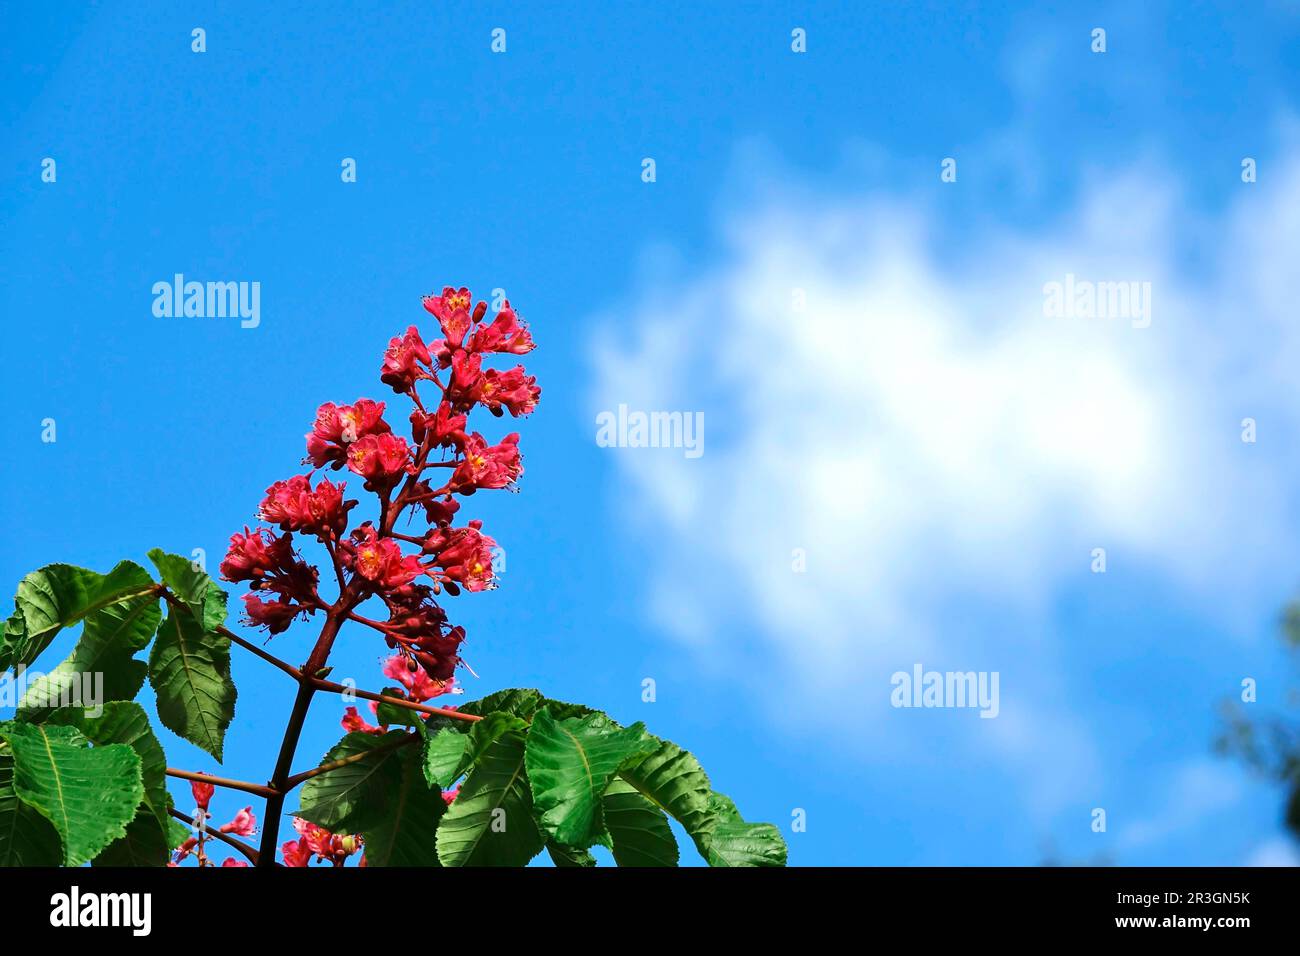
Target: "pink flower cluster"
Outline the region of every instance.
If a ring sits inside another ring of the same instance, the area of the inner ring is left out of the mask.
[[[349,856],[361,849],[363,841],[359,834],[337,835],[299,817],[293,817],[293,826],[299,835],[299,839],[282,843],[281,850],[284,865],[290,867],[306,867],[314,860],[326,861],[337,867],[343,865]]]
[[[196,803],[194,822],[196,833],[186,839],[175,849],[173,859],[168,863],[168,867],[177,867],[193,854],[201,867],[213,865],[207,857],[205,845],[212,831],[207,822],[211,817],[208,806],[215,791],[214,784],[201,781],[191,781],[191,791]],[[256,818],[250,805],[237,812],[233,819],[217,828],[217,832],[233,836],[253,836],[256,832]],[[221,867],[247,867],[248,862],[231,857],[224,860]]]
[[[528,415],[536,407],[541,391],[522,365],[501,369],[484,366],[493,356],[526,354],[535,347],[530,331],[507,300],[488,322],[488,304],[474,301],[469,289],[448,287],[422,300],[438,327],[427,338],[415,324],[389,342],[380,367],[380,380],[411,402],[409,439],[396,433],[385,415],[386,403],[365,398],[343,405],[330,402],[320,406],[305,443],[308,471],[271,484],[257,514],[268,525],[234,534],[220,570],[224,580],[249,584],[244,600],[247,621],[275,635],[286,631],[294,620],[324,613],[328,620],[357,622],[379,632],[391,652],[383,672],[402,686],[408,699],[423,701],[453,691],[465,630],[450,624],[438,598],[494,587],[493,554],[496,544],[477,519],[452,526],[463,499],[481,490],[511,489],[524,472],[516,432],[494,442],[470,427],[469,419],[480,407],[496,417]],[[354,525],[350,514],[360,501],[346,498],[347,483],[316,474],[321,469],[352,472],[375,502],[374,516]],[[337,597],[331,602],[320,594],[321,569],[299,555],[294,537],[317,540],[329,558],[322,566],[337,579]],[[322,853],[301,829],[293,853],[335,861],[342,844]],[[359,605],[376,596],[388,610],[386,621],[357,615]],[[373,727],[350,707],[343,726],[360,731]],[[417,516],[423,518],[423,531],[407,528]]]

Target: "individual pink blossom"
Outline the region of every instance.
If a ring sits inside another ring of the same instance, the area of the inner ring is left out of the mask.
[[[291,566],[294,559],[291,533],[279,537],[267,529],[259,528],[251,532],[246,525],[243,534],[237,533],[231,536],[228,552],[219,569],[222,577],[227,581],[236,582],[256,580]]]
[[[214,784],[198,781],[191,781],[191,790],[198,809],[207,812],[210,801],[215,792],[215,788]]]
[[[383,420],[384,403],[360,398],[354,405],[336,405],[332,402],[319,406],[313,430],[306,435],[308,458],[316,468],[330,463],[334,468],[340,468],[346,461],[348,446],[366,435],[390,433],[391,427]]]
[[[431,364],[431,357],[428,348],[423,341],[417,327],[412,324],[403,336],[392,338],[385,353],[381,373],[381,380],[392,387],[394,391],[399,393],[408,392],[417,380],[426,375],[420,364],[427,366]]]
[[[448,348],[455,349],[461,347],[473,320],[470,312],[472,297],[467,288],[454,289],[447,285],[441,295],[424,297],[423,306],[438,319]]]
[[[433,555],[435,566],[442,568],[442,580],[450,580],[472,592],[480,591],[491,587],[493,580],[492,551],[496,546],[495,540],[481,532],[482,520],[471,520],[467,527],[434,531],[427,537],[423,546],[424,551]]]
[[[360,732],[378,735],[382,735],[385,731],[382,727],[371,724],[362,717],[355,706],[348,706],[345,711],[345,715],[341,720],[341,725],[346,732]]]
[[[239,860],[232,857],[225,859],[221,865],[223,868],[228,867],[248,867],[249,863],[247,861]]]
[[[423,444],[427,439],[431,448],[458,446],[465,440],[464,430],[468,417],[464,414],[456,414],[449,402],[443,401],[433,414],[424,414],[418,408],[411,414],[413,440],[418,444]]]
[[[482,358],[479,354],[462,351],[457,351],[452,355],[450,380],[445,394],[453,407],[460,411],[467,411],[477,402],[484,374],[482,368]]]
[[[478,328],[473,337],[470,348],[474,352],[499,352],[520,355],[525,354],[535,348],[535,344],[526,326],[521,322],[507,299],[492,324]]]
[[[339,549],[341,562],[347,568],[354,571],[375,589],[387,590],[407,585],[425,572],[416,555],[404,555],[398,542],[391,538],[379,536],[373,524],[367,522],[353,532],[349,539],[343,542]]]
[[[498,445],[489,446],[484,438],[477,432],[467,437],[464,446],[464,459],[456,466],[451,481],[451,490],[463,494],[471,494],[478,489],[499,489],[508,487],[523,474],[522,459],[518,449],[519,433],[508,434]]]
[[[416,702],[422,702],[448,692],[442,683],[432,680],[421,667],[414,667],[407,658],[399,654],[385,659],[382,670],[385,676],[400,683],[405,690],[408,698]]]
[[[382,490],[391,487],[399,478],[408,473],[410,466],[410,451],[406,440],[390,433],[362,437],[349,446],[347,464],[350,470],[366,479],[367,490]]]
[[[288,865],[297,865],[306,866],[312,855],[340,867],[347,858],[361,848],[363,842],[360,835],[338,835],[299,817],[294,817],[293,825],[301,837],[293,851],[296,858],[301,859],[303,849],[307,850],[307,861],[299,863],[288,863],[289,855],[288,844],[281,846]]]
[[[234,819],[219,828],[222,833],[234,834],[242,836],[249,836],[255,833],[256,827],[256,818],[252,811],[251,805],[238,811]]]
[[[286,867],[307,867],[313,858],[313,853],[303,840],[286,841],[281,846],[281,851],[283,863]]]
[[[254,592],[243,596],[247,620],[254,626],[266,627],[271,635],[281,633],[287,629],[296,615],[310,613],[310,609],[283,599],[265,601]]]
[[[495,414],[500,415],[503,407],[514,417],[530,414],[535,408],[541,391],[536,385],[535,376],[526,375],[523,366],[518,366],[503,372],[493,369],[484,372],[473,394],[476,400]]]
[[[271,484],[259,509],[259,518],[278,524],[283,531],[304,531],[324,539],[331,535],[336,537],[342,534],[348,524],[347,512],[358,503],[342,499],[347,483],[334,484],[327,478],[322,478],[313,491],[309,476],[299,475]]]

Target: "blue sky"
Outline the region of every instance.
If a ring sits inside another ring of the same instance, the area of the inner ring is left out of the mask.
[[[469,633],[470,694],[521,685],[606,708],[691,748],[747,815],[784,826],[794,864],[1032,864],[1045,853],[1131,864],[1226,864],[1295,858],[1279,827],[1281,794],[1210,754],[1217,704],[1251,675],[1274,701],[1287,674],[1272,631],[1298,579],[1294,320],[1300,219],[1299,8],[1272,1],[1243,14],[1236,4],[883,4],[789,4],[616,6],[250,4],[6,5],[0,153],[7,461],[0,486],[11,547],[0,558],[2,582],[56,560],[102,569],[156,546],[217,560],[272,481],[294,473],[318,404],[392,396],[376,377],[387,338],[425,317],[418,297],[446,283],[505,289],[541,344],[526,363],[544,389],[540,410],[520,427],[527,471],[520,495],[476,495],[470,507],[508,552],[501,588],[450,603]],[[238,655],[239,700],[225,771],[264,780],[292,694],[277,671]],[[1153,283],[1151,327],[1044,318],[1041,286],[1066,275]],[[914,665],[1001,674],[1001,715],[890,708],[890,674]],[[261,282],[261,324],[153,316],[151,286],[180,272],[193,279]],[[705,413],[706,453],[596,446],[594,415],[618,406]],[[335,671],[378,687],[380,649],[367,633],[344,633]],[[319,699],[299,752],[304,767],[337,740],[340,704]],[[162,730],[172,764],[215,771],[213,761]],[[281,657],[305,657],[310,628],[272,641]],[[1092,548],[1107,547],[1107,574],[1089,573]],[[1259,182],[1241,182],[1241,158],[1257,159]],[[1241,418],[1259,421],[1258,442],[1240,441]],[[1107,808],[1107,833],[1090,831],[1092,808]],[[1092,28],[1107,29],[1107,52],[1090,52]],[[508,31],[504,55],[488,49],[494,27]],[[943,158],[957,159],[957,182],[939,181]],[[793,28],[807,30],[807,53],[790,51]],[[357,160],[357,182],[340,182],[343,158]],[[57,420],[58,442],[40,442],[44,418]],[[206,29],[207,52],[190,52],[193,28]],[[794,808],[807,811],[807,832],[789,832]],[[656,679],[657,702],[641,702],[643,678]],[[43,158],[57,161],[57,182],[41,182]]]

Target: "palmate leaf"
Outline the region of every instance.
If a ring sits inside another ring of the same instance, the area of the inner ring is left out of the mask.
[[[129,700],[135,697],[143,686],[147,671],[147,663],[133,658],[153,637],[161,618],[157,597],[151,594],[136,597],[94,611],[86,616],[82,635],[69,657],[50,672],[31,681],[19,705],[19,716],[28,721],[41,721],[56,707],[77,704],[84,706],[83,693],[88,690],[98,695],[98,701]],[[87,680],[92,674],[101,686],[87,688]]]
[[[127,825],[133,819],[144,794],[140,758],[131,747],[123,744],[89,747],[85,738],[73,727],[12,722],[0,727],[0,736],[8,743],[13,759],[13,788],[18,797],[48,820],[61,839],[63,864],[76,867],[91,859],[109,843],[125,834]]]
[[[166,865],[171,851],[176,847],[170,843],[172,832],[171,826],[161,827],[152,810],[141,806],[134,818],[127,824],[125,834],[109,844],[92,859],[92,867],[153,867]]]
[[[394,795],[403,782],[399,750],[417,748],[397,746],[408,738],[408,733],[393,731],[381,736],[362,732],[351,732],[326,754],[322,764],[346,759],[353,762],[310,778],[303,786],[296,815],[336,833],[362,832],[382,824],[390,809]]]
[[[118,564],[106,575],[66,564],[51,564],[27,575],[19,585],[15,598],[15,612],[0,628],[0,670],[29,665],[49,644],[63,627],[70,626],[94,611],[149,592],[155,585],[146,571],[134,562],[125,561]]]
[[[634,760],[620,771],[620,775],[646,798],[679,821],[691,836],[699,852],[711,866],[784,866],[786,858],[786,846],[778,830],[770,824],[751,824],[744,822],[730,799],[713,791],[703,770],[691,754],[668,741],[653,737],[659,747],[647,757]]]
[[[387,811],[380,821],[363,831],[366,866],[412,866],[435,867],[440,866],[436,850],[436,834],[439,821],[446,811],[446,804],[438,790],[431,790],[424,779],[421,751],[415,746],[403,746],[397,750],[395,760],[399,768],[400,782],[389,798]]]
[[[405,727],[419,728],[424,726],[423,715],[418,712],[392,704],[381,702],[376,707],[375,715],[378,723],[390,727]],[[405,691],[398,687],[384,687],[381,691],[382,695],[400,699],[405,697]]]
[[[493,712],[471,725],[468,733],[452,727],[444,729],[427,741],[424,753],[424,773],[429,785],[446,789],[473,767],[492,744],[503,735],[511,731],[524,732],[528,725],[524,720],[509,713]]]
[[[716,821],[716,812],[710,801],[712,790],[707,776],[694,756],[672,743],[647,735],[658,747],[647,756],[635,761],[620,771],[620,775],[646,798],[679,821],[695,842],[700,853],[707,858],[709,836]]]
[[[169,554],[159,549],[154,549],[147,553],[151,561],[158,569],[161,581],[190,609],[192,614],[201,621],[205,630],[211,631],[225,624],[227,613],[227,594],[203,571],[196,568],[191,560],[178,555]]]
[[[95,744],[124,744],[131,747],[140,758],[144,797],[135,817],[127,826],[125,835],[107,846],[93,861],[98,866],[145,866],[166,864],[173,821],[168,812],[171,800],[166,788],[166,758],[162,747],[154,734],[147,715],[141,705],[132,701],[115,701],[104,704],[102,714],[94,718],[81,708],[66,708],[55,711],[48,717],[49,723],[74,727]]]
[[[664,812],[623,779],[617,778],[610,782],[602,798],[603,820],[615,861],[621,867],[673,867],[678,865],[679,852],[677,843]]]
[[[544,840],[534,820],[525,762],[525,740],[522,731],[511,730],[496,738],[479,758],[441,822],[437,835],[437,852],[443,866],[523,866],[543,848]]]
[[[233,717],[237,692],[230,676],[229,639],[214,630],[205,630],[201,623],[187,611],[171,608],[158,633],[149,656],[149,680],[156,694],[158,715],[164,726],[208,752],[221,762],[225,732]]]
[[[470,735],[453,728],[446,728],[426,739],[423,749],[423,772],[428,786],[447,790],[461,774],[470,741]]]
[[[710,798],[716,821],[710,836],[706,858],[711,866],[742,867],[781,867],[787,864],[787,847],[779,831],[774,825],[766,823],[745,823],[731,799],[715,791]]]
[[[579,867],[584,868],[595,867],[597,863],[593,855],[587,849],[579,849],[550,841],[546,845],[547,852],[556,867]]]
[[[13,784],[13,759],[6,745],[0,752],[0,867],[57,867],[62,861],[62,849],[58,833],[44,816],[19,798]]]
[[[583,716],[555,720],[547,706],[535,713],[527,738],[526,761],[533,801],[542,829],[557,843],[578,848],[590,847],[600,826],[601,797],[618,768],[635,755],[646,755],[657,748],[657,742],[646,734],[642,723],[624,729],[603,714],[594,712]]]
[[[528,721],[543,703],[544,699],[540,691],[530,688],[513,688],[495,692],[479,700],[469,702],[458,707],[460,712],[483,717],[495,712],[510,714]]]

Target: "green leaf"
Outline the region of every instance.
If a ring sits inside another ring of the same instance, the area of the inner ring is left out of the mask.
[[[140,758],[144,796],[142,804],[123,837],[108,846],[94,861],[95,865],[129,866],[166,864],[168,853],[172,819],[168,812],[171,802],[166,786],[166,757],[142,706],[134,701],[114,701],[104,705],[101,715],[93,717],[80,708],[67,708],[56,711],[49,717],[49,723],[74,727],[95,744],[124,744],[131,747]]]
[[[437,834],[437,854],[444,866],[523,866],[543,848],[544,840],[534,820],[525,764],[525,739],[522,731],[511,730],[493,741],[479,759],[443,818]]]
[[[19,798],[13,784],[13,759],[7,748],[0,755],[0,867],[57,867],[62,861],[62,850],[58,833],[44,816]]]
[[[418,712],[392,704],[380,702],[376,710],[376,719],[380,724],[390,726],[399,726],[418,727],[423,724],[422,715]],[[401,698],[405,697],[405,692],[402,688],[388,687],[382,689],[381,693],[386,696]]]
[[[423,750],[423,772],[429,788],[449,789],[461,774],[470,741],[470,736],[453,728],[446,728],[426,739]]]
[[[164,726],[213,755],[218,761],[222,760],[224,734],[234,715],[236,691],[230,676],[229,639],[214,630],[206,630],[188,613],[172,608],[160,628],[149,657],[149,680],[156,694],[158,714]]]
[[[0,671],[30,664],[49,644],[63,627],[70,626],[94,611],[146,593],[154,587],[154,582],[143,568],[133,562],[123,561],[105,575],[67,564],[52,564],[26,575],[15,594],[15,612],[0,628]]]
[[[169,850],[173,851],[179,848],[182,843],[192,835],[192,829],[186,826],[178,820],[170,817],[169,822],[168,837],[167,841]]]
[[[205,572],[195,568],[191,560],[179,555],[170,554],[156,548],[148,552],[148,557],[157,568],[162,582],[175,595],[188,606],[195,618],[201,621],[205,630],[211,631],[225,624],[227,613],[227,595]]]
[[[588,850],[567,846],[550,841],[546,845],[546,849],[556,867],[579,867],[586,868],[595,867],[597,863],[594,857]]]
[[[707,776],[693,755],[670,742],[646,735],[659,746],[652,753],[622,769],[619,773],[644,796],[679,821],[693,839],[702,856],[708,856],[708,839],[716,820],[715,810],[710,801],[712,790]]]
[[[400,771],[400,781],[395,791],[391,793],[387,811],[381,820],[363,832],[366,866],[411,866],[436,867],[440,865],[436,850],[436,834],[439,821],[446,811],[446,804],[438,790],[430,790],[423,777],[421,752],[415,746],[403,746],[397,750],[395,759]]]
[[[507,713],[528,721],[542,704],[543,698],[539,690],[528,688],[517,688],[497,691],[477,701],[470,702],[457,707],[460,712],[482,717],[494,712]]]
[[[623,779],[617,778],[611,781],[602,798],[603,819],[615,860],[620,867],[673,867],[678,865],[679,853],[677,843],[664,812]]]
[[[389,811],[390,799],[401,783],[402,775],[397,744],[409,737],[405,732],[393,731],[382,736],[361,732],[349,733],[325,755],[321,765],[350,758],[353,762],[310,778],[303,786],[299,808],[296,815],[336,833],[356,833],[380,825]]]
[[[173,847],[169,846],[171,826],[161,827],[153,811],[142,806],[127,826],[125,834],[109,844],[93,858],[92,865],[98,867],[153,867],[166,865]]]
[[[43,720],[54,707],[74,705],[81,706],[115,700],[130,700],[138,694],[143,685],[147,671],[146,662],[134,659],[134,655],[147,644],[154,634],[161,618],[157,596],[142,595],[95,611],[86,616],[82,635],[69,657],[50,672],[30,682],[19,705],[19,716],[30,721]],[[88,678],[92,677],[98,686],[88,687]]]
[[[61,838],[65,865],[80,866],[117,838],[123,836],[144,795],[140,757],[128,746],[121,744],[87,747],[81,734],[72,727],[11,723],[0,730],[0,735],[9,743],[13,757],[13,786],[18,797],[48,819]]]
[[[462,775],[468,772],[500,737],[513,731],[526,732],[529,726],[520,718],[498,710],[473,723],[468,732],[443,731],[429,741],[433,749],[425,748],[424,776],[430,787],[440,787],[446,790]],[[464,741],[458,754],[450,734],[454,734]]]
[[[605,715],[597,712],[560,720],[553,719],[547,706],[535,713],[527,739],[526,760],[534,804],[543,830],[556,842],[579,848],[590,846],[599,827],[600,799],[610,781],[621,765],[634,756],[647,754],[656,749],[656,742],[646,734],[642,723],[623,729]]]
[[[725,867],[781,867],[786,865],[787,857],[786,845],[779,831],[774,825],[766,823],[745,823],[731,799],[715,791],[709,799],[717,820],[709,839],[707,859],[711,866]]]
[[[543,701],[543,705],[547,707],[552,717],[559,720],[575,717],[583,717],[601,712],[585,705],[558,701],[548,698]]]

